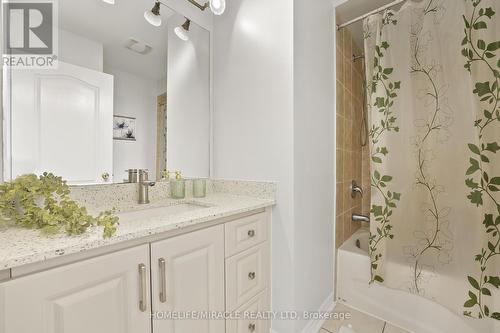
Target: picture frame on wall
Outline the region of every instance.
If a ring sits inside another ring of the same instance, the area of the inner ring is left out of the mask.
[[[132,117],[123,116],[117,115],[113,115],[113,139],[116,140],[132,141],[136,141],[136,118]]]

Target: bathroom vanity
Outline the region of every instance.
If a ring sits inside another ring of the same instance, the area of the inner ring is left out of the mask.
[[[98,229],[81,236],[71,237],[60,235],[49,238],[31,230],[12,228],[0,232],[0,270],[4,276],[4,281],[0,283],[0,333],[35,332],[196,332],[200,333],[243,332],[269,332],[268,322],[245,317],[245,313],[270,310],[270,233],[271,207],[275,202],[272,194],[245,190],[238,193],[230,193],[228,183],[216,185],[217,180],[210,185],[212,189],[206,198],[178,200],[166,199],[154,201],[146,208],[123,205],[119,214],[121,221],[117,233],[109,239],[103,239]],[[237,320],[225,318],[225,312],[243,316]]]
[[[44,236],[38,231],[0,223],[0,333],[126,333],[174,332],[178,333],[269,332],[268,322],[237,316],[270,309],[270,268],[271,208],[275,203],[275,184],[267,183],[209,180],[205,190],[205,180],[213,176],[212,146],[211,27],[212,16],[207,12],[190,15],[162,4],[162,21],[151,23],[144,11],[161,4],[129,1],[92,1],[65,0],[58,3],[59,25],[56,30],[59,47],[56,68],[5,71],[3,88],[4,136],[3,180],[9,182],[28,174],[38,176],[47,172],[61,178],[71,186],[71,198],[95,217],[101,212],[115,209],[120,222],[115,234],[105,239],[101,228],[91,227],[79,236],[66,236],[63,225],[58,235]],[[172,191],[169,171],[178,170],[173,183],[181,186],[180,191]],[[180,175],[203,183],[203,190],[193,194],[194,183]],[[132,178],[126,170],[142,170]]]

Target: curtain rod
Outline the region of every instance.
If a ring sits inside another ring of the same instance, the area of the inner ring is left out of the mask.
[[[381,7],[359,17],[337,26],[337,30],[343,29],[344,28],[352,24],[362,20],[374,14],[376,14],[390,8],[402,3],[406,1],[407,0],[396,0],[394,1]]]

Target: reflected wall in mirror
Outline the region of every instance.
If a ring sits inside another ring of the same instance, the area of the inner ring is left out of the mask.
[[[24,174],[50,172],[63,177],[70,184],[96,184],[128,181],[127,169],[149,169],[149,179],[160,180],[165,169],[181,170],[186,177],[209,177],[210,159],[210,41],[209,32],[177,13],[165,6],[161,12],[163,24],[158,28],[150,24],[142,16],[151,4],[147,2],[121,1],[111,5],[101,1],[59,0],[59,65],[57,69],[43,70],[9,70],[9,83],[4,85],[11,97],[6,103],[5,110],[10,110],[10,121],[5,128],[10,144],[5,161],[6,180]]]

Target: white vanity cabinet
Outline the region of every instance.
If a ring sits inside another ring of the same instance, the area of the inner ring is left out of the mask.
[[[222,315],[226,312],[252,313],[269,310],[270,270],[270,248],[269,244],[270,212],[262,212],[224,223],[214,224],[210,227],[193,231],[169,238],[145,239],[143,245],[96,257],[16,278],[0,284],[0,333],[225,333],[269,333],[269,322],[247,317],[236,320],[202,317],[214,313]],[[189,319],[186,315],[195,315],[199,318]]]
[[[150,332],[151,326],[148,285],[150,280],[149,267],[149,245],[137,247],[79,262],[19,278],[0,284],[0,333],[121,333]],[[142,300],[144,304],[138,304]]]
[[[151,244],[152,286],[152,306],[154,314],[153,327],[153,332],[170,333],[219,333],[224,332],[224,320],[211,320],[207,318],[185,319],[177,320],[165,317],[164,314],[181,315],[194,311],[200,314],[211,312],[224,313],[224,233],[223,224],[214,227],[157,242]]]
[[[226,268],[225,278],[226,288],[226,311],[231,312],[236,312],[240,314],[240,320],[227,320],[226,325],[226,333],[270,333],[270,322],[266,320],[260,320],[258,315],[270,310],[270,224],[267,214],[256,214],[225,224]]]

